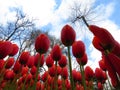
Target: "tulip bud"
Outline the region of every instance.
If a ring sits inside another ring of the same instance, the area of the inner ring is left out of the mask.
[[[40,56],[40,54],[38,52],[35,56],[34,64],[37,68],[38,62],[40,63],[40,67],[42,67],[44,63],[44,54],[41,55],[41,59]]]
[[[94,76],[94,73],[92,69],[90,68],[92,67],[86,66],[85,69],[85,76],[86,80],[90,81]]]
[[[104,47],[103,47],[101,42],[98,37],[94,36],[93,40],[92,41],[93,46],[100,51],[104,51]]]
[[[80,58],[76,58],[77,61],[79,65],[84,65],[82,66],[86,65],[88,60],[87,55],[85,52],[84,55]]]
[[[62,53],[59,45],[55,45],[52,50],[51,52],[51,56],[53,60],[58,61],[61,59]]]
[[[30,69],[33,65],[34,67],[34,59],[35,61],[34,56],[29,56],[27,63],[27,65]]]
[[[12,44],[13,49],[11,53],[8,55],[12,56],[16,55],[19,49],[19,48],[16,44]]]
[[[105,63],[103,59],[102,58],[99,62],[99,65],[102,70],[106,71],[106,67]]]
[[[0,41],[0,59],[3,59],[4,58],[12,52],[13,48],[12,43],[9,41]]]
[[[30,71],[31,74],[34,75],[36,74],[37,70],[36,66],[33,66]]]
[[[65,68],[62,68],[62,70],[61,74],[62,78],[67,79],[68,77],[68,71],[67,67],[63,67]]]
[[[72,52],[74,57],[79,58],[80,58],[84,55],[85,51],[85,46],[83,42],[81,41],[75,41],[72,46]]]
[[[67,60],[66,56],[62,55],[61,59],[58,61],[59,66],[63,68],[64,67],[67,65]]]
[[[97,37],[98,37],[101,42],[101,46],[104,47],[104,50],[107,50],[112,51],[110,50],[114,47],[114,43],[115,41],[113,37],[106,29],[98,27],[98,26],[93,25],[89,25],[89,28],[92,33]]]
[[[12,57],[8,58],[8,60],[6,62],[5,68],[7,69],[11,68],[14,63],[14,59],[15,58]]]
[[[104,77],[102,69],[98,68],[96,68],[95,71],[95,77],[96,77],[98,81],[102,82],[104,79]]]
[[[52,77],[54,77],[56,73],[55,66],[54,64],[53,66],[49,68],[49,75]]]
[[[24,64],[24,66],[27,62],[29,58],[30,54],[29,52],[25,52],[25,51],[21,53],[19,60],[20,64]]]
[[[48,72],[47,71],[43,73],[45,74],[42,75],[42,81],[45,82],[46,81],[48,76]]]
[[[66,46],[70,46],[74,43],[76,36],[76,34],[73,28],[69,25],[65,25],[62,29],[61,34],[61,39],[62,43]]]
[[[4,79],[7,80],[13,80],[15,75],[15,73],[11,70],[6,70],[4,75]]]
[[[4,68],[5,62],[3,59],[0,59],[0,73],[3,68]]]
[[[51,55],[48,55],[46,59],[46,65],[47,65],[49,69],[50,66],[51,68],[54,63],[53,59],[52,59]]]
[[[36,51],[40,53],[41,54],[46,53],[49,48],[50,44],[50,41],[48,37],[46,37],[48,36],[44,34],[40,34],[36,39],[35,43],[35,47]]]
[[[19,61],[16,61],[14,65],[13,70],[16,74],[17,73],[21,70],[21,63],[20,65]]]

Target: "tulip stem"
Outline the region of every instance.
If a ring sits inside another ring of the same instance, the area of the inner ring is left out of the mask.
[[[57,75],[57,59],[55,62],[55,83],[54,81],[55,90],[58,90],[58,86],[57,81],[58,80]]]
[[[38,77],[40,64],[41,57],[41,53],[38,59],[37,70],[35,80],[33,87],[33,89],[31,90],[36,90],[36,85]]]
[[[71,61],[70,50],[70,46],[66,47],[68,48],[68,55],[69,65],[70,77],[70,81],[72,86],[72,90],[74,90],[74,83],[72,73],[72,66]]]
[[[82,75],[82,82],[84,89],[85,90],[87,90],[85,77],[84,72],[84,68],[81,64],[80,66],[80,70]]]
[[[111,90],[112,90],[112,87],[109,80],[106,70],[105,72],[107,76],[108,82],[108,83],[110,87]]]

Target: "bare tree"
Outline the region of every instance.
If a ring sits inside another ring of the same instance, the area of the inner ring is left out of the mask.
[[[8,41],[16,42],[19,46],[20,47],[19,52],[20,54],[24,49],[25,51],[25,49],[27,46],[26,42],[29,38],[30,33],[32,32],[35,26],[34,21],[34,19],[27,18],[29,17],[21,11],[23,10],[17,9],[15,9],[16,14],[15,19],[14,21],[8,21],[6,26],[0,25],[0,39],[3,40],[7,40],[5,41],[10,40]]]
[[[85,24],[88,28],[88,24],[89,24],[100,21],[101,19],[98,17],[102,14],[100,14],[101,12],[98,13],[97,10],[99,9],[94,6],[92,5],[94,4],[89,5],[89,3],[87,4],[88,3],[84,4],[82,4],[82,3],[77,1],[75,2],[74,3],[71,7],[70,5],[70,11],[71,13],[69,17],[69,21],[74,24],[78,22],[81,27],[85,26]]]

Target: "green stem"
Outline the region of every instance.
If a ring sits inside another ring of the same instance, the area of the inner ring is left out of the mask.
[[[106,70],[105,72],[107,76],[108,82],[108,83],[110,87],[111,90],[112,90],[112,87],[109,80]]]
[[[57,75],[57,61],[55,61],[55,83],[54,81],[55,90],[58,90],[58,86],[57,81],[58,80]]]
[[[66,90],[65,87],[65,79],[62,77],[64,76],[60,77],[62,78],[62,90]],[[63,67],[62,69],[62,73],[63,75]]]
[[[87,90],[86,82],[84,72],[84,67],[81,65],[80,64],[80,69],[82,77],[82,82],[84,89],[85,90]]]
[[[70,80],[72,88],[72,90],[74,90],[74,83],[72,75],[72,66],[71,61],[70,50],[70,46],[66,47],[68,48],[68,53],[69,65],[70,76]]]
[[[31,90],[36,90],[36,85],[38,77],[40,64],[41,57],[41,53],[38,59],[38,62],[36,75],[35,80],[33,87],[33,89]]]

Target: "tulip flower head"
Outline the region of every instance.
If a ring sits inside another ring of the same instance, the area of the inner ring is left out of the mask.
[[[62,43],[66,46],[70,46],[74,43],[76,36],[76,34],[73,28],[69,25],[65,25],[62,29],[61,34],[61,39]]]

